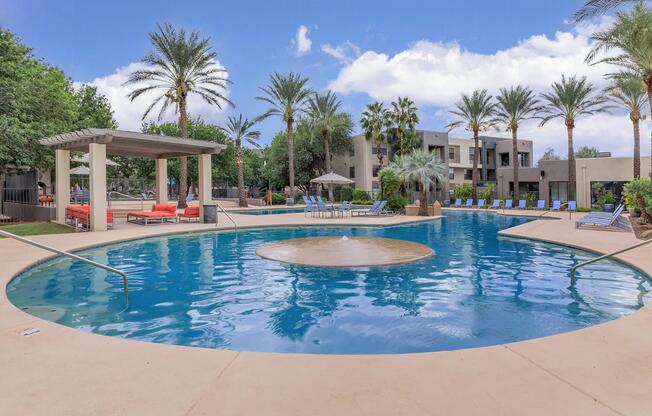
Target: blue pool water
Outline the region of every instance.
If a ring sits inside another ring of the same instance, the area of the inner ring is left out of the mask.
[[[239,210],[227,211],[230,213],[252,215],[263,215],[282,214],[303,212],[305,208],[301,207],[299,208],[277,208],[261,209]]]
[[[35,266],[12,281],[8,287],[9,300],[28,313],[88,332],[162,343],[239,350],[335,354],[407,353],[477,347],[528,339],[575,330],[633,313],[649,299],[650,282],[640,273],[614,261],[600,262],[580,270],[576,287],[568,290],[570,267],[593,254],[556,245],[497,236],[498,231],[529,220],[486,213],[450,212],[442,220],[383,228],[295,228],[246,230],[239,233],[213,232],[151,238],[82,251],[82,255],[126,271],[130,278],[130,307],[125,313],[120,278],[68,259],[57,259]],[[288,238],[327,235],[357,235],[387,237],[418,242],[432,247],[436,255],[415,263],[385,267],[319,268],[288,265],[261,259],[254,250],[266,242]]]

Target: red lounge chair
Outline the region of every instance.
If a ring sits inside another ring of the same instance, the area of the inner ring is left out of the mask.
[[[186,207],[183,213],[179,214],[178,213],[179,220],[183,220],[189,222],[195,221],[199,222],[200,220],[200,214],[199,207]]]
[[[66,222],[77,227],[81,226],[83,228],[90,228],[90,215],[91,207],[88,205],[71,205],[66,208]],[[113,213],[111,209],[107,209],[107,226],[111,228],[113,227]]]
[[[151,211],[131,212],[127,214],[127,221],[133,223],[145,225],[156,222],[161,223],[169,221],[170,222],[178,222],[177,209],[176,205],[170,204],[154,204]]]

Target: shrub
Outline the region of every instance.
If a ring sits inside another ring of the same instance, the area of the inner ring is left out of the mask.
[[[528,205],[533,206],[535,203],[537,199],[537,195],[535,193],[527,192],[526,192],[521,195],[521,198],[527,201],[526,205]]]
[[[646,179],[638,178],[640,179],[635,179],[625,185],[623,189],[627,200],[627,199],[635,201],[637,207],[641,212],[641,218],[643,222],[650,223],[651,221],[649,212],[652,211],[652,181],[646,178]]]
[[[350,202],[354,205],[372,205],[373,201],[371,200],[358,200],[354,199]]]
[[[286,203],[286,199],[283,194],[277,193],[272,193],[272,204],[275,205],[281,205]]]
[[[382,199],[388,200],[398,191],[401,184],[401,180],[393,168],[385,167],[380,170],[379,175],[379,180],[382,185]]]
[[[483,191],[478,192],[478,198],[481,199],[490,200],[493,196],[496,186],[494,183],[489,183]]]
[[[351,199],[354,201],[369,201],[370,204],[372,200],[372,199],[366,191],[356,189],[352,191]]]
[[[352,198],[353,194],[353,190],[350,186],[344,185],[337,185],[335,186],[334,187],[334,198],[339,201],[350,201],[354,198]]]
[[[401,196],[393,196],[388,199],[387,205],[387,209],[396,212],[401,212],[405,207],[408,203],[407,199]]]
[[[472,197],[472,188],[471,184],[467,183],[461,183],[459,184],[455,184],[453,188],[453,190],[455,198],[458,198],[464,200]]]

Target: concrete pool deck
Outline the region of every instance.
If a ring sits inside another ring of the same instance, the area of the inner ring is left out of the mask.
[[[120,339],[83,332],[28,315],[9,303],[5,290],[0,291],[0,414],[5,415],[430,415],[650,415],[652,407],[652,307],[646,307],[627,317],[573,332],[511,344],[455,351],[398,355],[339,356],[255,353],[183,347]],[[566,214],[548,214],[561,219],[554,221],[535,221],[501,232],[509,236],[541,239],[605,253],[637,242],[631,233],[577,230]],[[216,225],[192,224],[139,226],[118,222],[114,231],[38,236],[33,239],[68,250],[128,239],[187,231],[214,230]],[[318,219],[295,214],[257,216],[233,214],[239,226],[358,225],[381,226],[428,219],[405,217]],[[4,287],[19,271],[40,260],[49,257],[49,253],[13,240],[1,239],[0,244],[0,282]],[[646,246],[621,255],[621,259],[652,275],[652,247]],[[505,215],[521,215],[533,212],[507,211]],[[220,217],[220,228],[230,228]]]

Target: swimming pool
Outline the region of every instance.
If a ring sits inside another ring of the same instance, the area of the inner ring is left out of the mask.
[[[496,232],[530,220],[476,212],[446,212],[444,219],[391,227],[317,227],[256,229],[241,231],[238,236],[231,232],[211,232],[150,238],[81,251],[82,255],[126,271],[130,278],[130,308],[125,312],[120,278],[67,259],[55,259],[38,265],[18,276],[7,286],[8,298],[25,312],[88,332],[154,342],[235,350],[332,354],[408,353],[478,347],[528,339],[575,330],[633,313],[649,299],[650,281],[639,272],[614,261],[600,262],[579,270],[576,287],[568,289],[569,267],[594,255],[585,252],[551,244],[498,236]],[[434,249],[435,255],[414,263],[385,267],[321,268],[291,265],[260,259],[255,253],[256,247],[267,242],[289,238],[333,235],[373,236],[403,239],[424,244]]]
[[[277,208],[257,209],[241,210],[237,210],[227,211],[230,213],[250,215],[265,215],[282,214],[304,212],[303,206],[298,208]]]

